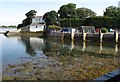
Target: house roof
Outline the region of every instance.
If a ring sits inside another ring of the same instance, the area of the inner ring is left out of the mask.
[[[44,16],[36,16],[33,18],[42,18]]]

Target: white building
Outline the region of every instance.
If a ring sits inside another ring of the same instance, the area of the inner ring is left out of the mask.
[[[44,21],[42,16],[36,16],[32,19],[32,23],[29,25],[21,28],[21,31],[26,32],[39,32],[44,31],[45,27],[46,29],[45,21]]]
[[[120,0],[118,3],[118,7],[120,8]]]

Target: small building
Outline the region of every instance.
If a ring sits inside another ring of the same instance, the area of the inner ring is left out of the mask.
[[[79,32],[91,33],[95,33],[95,27],[93,26],[80,26],[82,27],[78,28]]]
[[[44,21],[42,16],[36,16],[32,19],[32,23],[31,24],[21,28],[21,31],[24,32],[43,32],[46,27],[45,22],[46,21]]]

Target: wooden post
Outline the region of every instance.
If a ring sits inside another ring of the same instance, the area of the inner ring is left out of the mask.
[[[114,31],[114,37],[116,44],[118,41],[118,32],[116,31]]]
[[[103,38],[103,34],[100,29],[99,34],[99,39],[101,43]]]
[[[86,34],[83,30],[82,34],[83,36],[83,41],[87,40],[86,39]]]
[[[73,32],[71,32],[71,39],[74,40],[75,33]]]
[[[118,44],[115,44],[115,49],[114,56],[118,51]]]

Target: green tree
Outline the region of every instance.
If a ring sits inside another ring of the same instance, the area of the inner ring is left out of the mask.
[[[48,12],[43,15],[43,19],[44,19],[47,25],[51,25],[55,24],[55,26],[58,22],[58,15],[56,11],[52,10],[53,11]]]
[[[35,14],[36,16],[37,11],[33,10],[31,10],[25,14],[27,18],[32,18],[30,19],[34,18]]]
[[[90,9],[82,7],[83,8],[77,8],[76,10],[77,14],[77,18],[78,17],[82,19],[86,19],[87,18],[96,16],[96,13]]]
[[[106,16],[116,18],[117,16],[117,19],[120,15],[120,8],[114,6],[110,6],[106,8],[104,12],[104,16]]]
[[[60,16],[60,18],[63,18],[61,19],[66,18],[75,18],[76,16],[76,4],[70,3],[66,5],[62,5],[58,11],[58,13]]]
[[[31,10],[25,14],[27,18],[22,21],[22,24],[20,24],[17,26],[17,30],[18,29],[25,26],[30,25],[32,22],[32,17],[33,19],[36,14],[38,12],[34,10]]]

